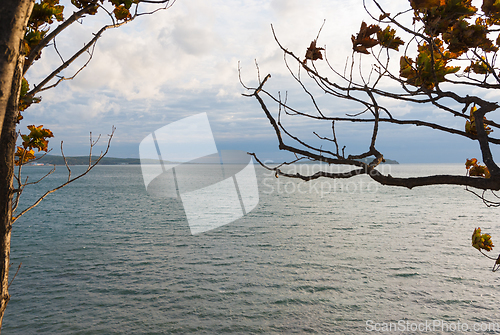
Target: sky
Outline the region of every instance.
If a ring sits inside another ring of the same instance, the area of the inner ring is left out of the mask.
[[[60,142],[64,141],[64,153],[69,156],[88,155],[90,131],[94,139],[101,133],[103,143],[114,125],[116,130],[108,157],[139,157],[139,143],[152,132],[168,124],[199,113],[207,112],[218,150],[242,150],[256,153],[261,159],[274,162],[294,158],[291,154],[279,151],[275,135],[256,99],[242,96],[246,91],[239,80],[238,67],[245,86],[256,87],[259,76],[272,75],[265,88],[275,94],[288,92],[288,99],[292,105],[307,111],[313,111],[310,101],[290,75],[283,60],[283,54],[273,38],[271,23],[281,44],[301,57],[325,21],[317,45],[326,48],[329,61],[336,69],[343,70],[347,58],[351,56],[351,36],[358,31],[362,20],[371,22],[362,1],[327,1],[311,0],[307,2],[293,0],[243,1],[235,0],[225,1],[177,0],[170,9],[141,17],[120,28],[106,31],[98,42],[91,62],[77,77],[41,94],[42,102],[27,109],[20,130],[31,124],[42,125],[54,132],[56,138],[50,139],[51,154],[60,154]],[[378,149],[385,157],[404,163],[463,163],[465,159],[480,156],[477,143],[454,135],[449,135],[419,127],[382,125],[377,144]],[[105,16],[90,16],[70,28],[55,41],[63,58],[67,59],[107,21]],[[384,100],[394,116],[409,119],[419,118],[463,129],[463,121],[431,108]],[[346,154],[358,154],[368,150],[371,133],[369,125],[342,123],[336,127],[339,144],[346,147]],[[322,136],[331,136],[331,126],[329,122],[320,124],[295,118],[283,119],[290,130],[302,138],[314,140],[313,130]],[[38,83],[61,62],[52,46],[42,52],[42,57],[30,70],[27,77],[31,85]],[[355,106],[316,91],[318,100],[326,114],[340,116],[361,110]],[[407,2],[381,1],[386,11],[394,13],[408,6]],[[87,59],[82,59],[63,74],[70,77]],[[376,9],[367,1],[368,8],[378,17]],[[66,5],[66,17],[70,15],[73,6]],[[271,111],[277,114],[277,106],[269,105]],[[325,148],[333,149],[331,143],[323,143]],[[104,146],[97,146],[93,153],[98,153]]]

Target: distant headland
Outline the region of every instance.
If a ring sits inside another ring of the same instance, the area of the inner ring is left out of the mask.
[[[140,159],[136,158],[121,158],[103,157],[99,164],[104,165],[140,165],[141,163]],[[50,155],[45,155],[32,163],[31,165],[66,165],[62,156]],[[66,157],[67,165],[88,165],[89,161],[89,156],[70,156]],[[382,164],[399,164],[396,160],[386,159]],[[374,159],[372,158],[365,158],[358,160],[368,164]],[[92,162],[95,162],[98,158],[98,156],[92,156]],[[157,163],[157,161],[152,162],[150,163]]]
[[[136,158],[119,158],[103,157],[99,164],[106,165],[119,165],[140,164],[140,159]],[[32,165],[66,165],[62,156],[50,155],[46,155],[34,161]],[[67,164],[70,165],[89,165],[89,156],[71,156],[66,158]],[[97,156],[92,156],[90,161],[95,162],[99,157]]]

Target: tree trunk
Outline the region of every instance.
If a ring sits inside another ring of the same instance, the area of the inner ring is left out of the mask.
[[[34,0],[1,0],[0,3],[0,132],[3,132],[3,124],[11,95],[15,93],[13,89],[13,83],[14,72],[17,65],[26,26],[34,4]]]
[[[0,331],[5,310],[10,297],[8,291],[8,278],[10,262],[10,246],[12,223],[12,207],[14,166],[14,157],[16,146],[16,129],[18,114],[18,103],[23,73],[24,55],[22,51],[22,43],[27,23],[34,4],[34,0],[0,0],[0,132],[0,254]]]

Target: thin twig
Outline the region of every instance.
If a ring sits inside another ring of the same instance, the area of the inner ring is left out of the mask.
[[[21,261],[16,272],[11,281],[9,282],[8,287],[9,289],[10,287],[17,275],[21,267],[22,263]]]
[[[50,190],[45,192],[41,197],[30,206],[25,209],[18,215],[12,217],[12,224],[23,215],[30,210],[34,208],[46,197],[50,194],[58,190],[79,179],[89,173],[101,160],[104,156],[108,153],[113,136],[116,128],[112,126],[112,131],[109,137],[106,149],[97,159],[95,162],[87,167],[86,171],[77,176],[58,186]]]

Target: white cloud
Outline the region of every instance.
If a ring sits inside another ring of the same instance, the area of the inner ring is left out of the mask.
[[[251,75],[255,74],[253,62],[256,58],[263,71],[286,75],[281,53],[271,34],[270,23],[274,24],[277,34],[286,46],[302,54],[310,41],[315,37],[325,17],[330,31],[338,32],[338,25],[342,27],[345,50],[349,51],[349,34],[344,23],[338,21],[351,12],[353,5],[313,1],[306,6],[298,1],[256,1],[252,2],[236,1],[219,1],[211,2],[193,0],[188,2],[177,1],[169,10],[142,17],[128,25],[115,30],[106,31],[98,43],[94,58],[88,67],[69,85],[74,90],[82,92],[97,89],[111,90],[123,95],[127,99],[160,99],[163,91],[181,87],[188,89],[211,89],[215,87],[237,90],[237,62],[241,61],[242,66],[251,70]],[[86,17],[82,25],[77,25],[70,31],[71,39],[61,39],[58,43],[61,54],[70,54],[71,50],[87,41],[107,17]],[[59,61],[52,51],[47,50],[48,57],[44,57],[31,74],[39,80]],[[333,40],[337,49],[339,35],[329,33],[325,27],[324,41]],[[362,13],[362,8],[358,5],[357,10]],[[72,71],[66,71],[70,76],[77,67]]]
[[[221,44],[210,28],[206,26],[200,26],[199,21],[197,26],[188,26],[176,25],[171,33],[163,31],[160,34],[158,40],[165,48],[174,47],[179,47],[183,53],[196,56],[200,56],[211,53],[211,52],[220,47]]]

